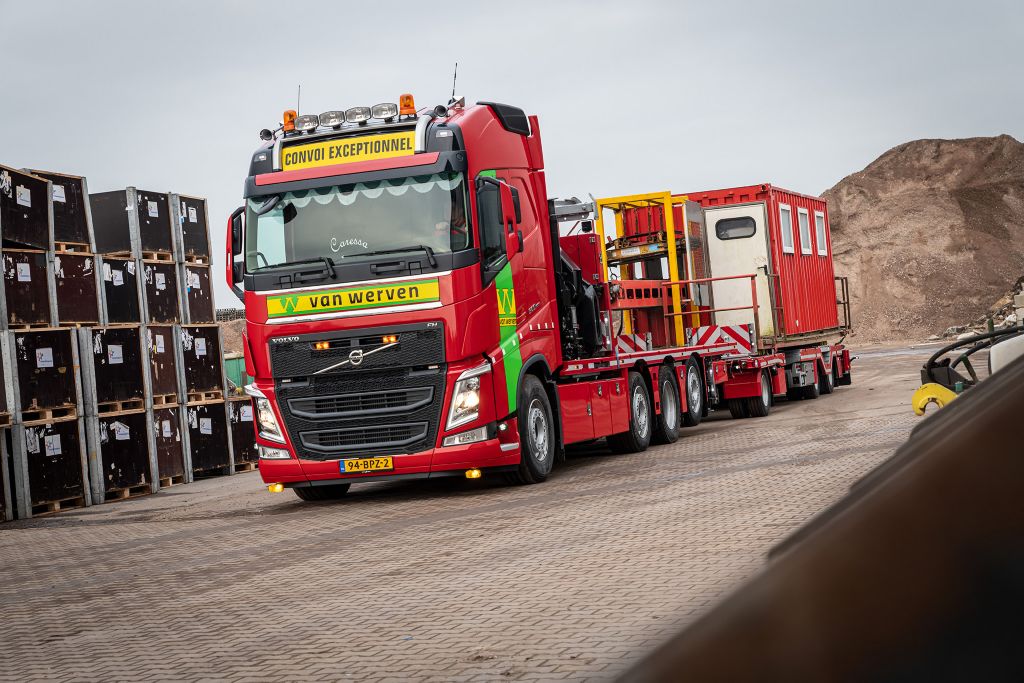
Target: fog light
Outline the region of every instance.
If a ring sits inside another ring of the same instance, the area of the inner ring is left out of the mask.
[[[284,485],[281,483],[276,483],[268,485],[268,491],[272,493],[281,493],[284,489]]]
[[[314,131],[319,125],[319,117],[315,114],[308,115],[302,115],[295,118],[294,123],[295,130],[302,131]]]
[[[373,106],[371,109],[372,118],[379,119],[391,119],[398,115],[399,111],[398,105],[393,103],[382,103]]]
[[[482,473],[481,470],[473,468],[475,469],[470,469],[465,472],[466,479],[478,479],[482,477]]]
[[[470,430],[451,436],[445,437],[442,443],[445,447],[465,445],[487,440],[488,436],[488,429],[486,424],[485,426]]]
[[[346,110],[345,115],[346,121],[352,123],[365,123],[371,116],[371,111],[369,107],[354,107]]]
[[[334,128],[340,128],[345,121],[345,115],[344,111],[331,110],[320,114],[319,117],[320,125],[333,127]]]
[[[290,459],[291,456],[288,450],[258,445],[259,459]]]

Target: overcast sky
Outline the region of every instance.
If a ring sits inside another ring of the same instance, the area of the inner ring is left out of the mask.
[[[458,91],[469,101],[490,100],[514,104],[540,116],[550,194],[602,196],[667,189],[679,192],[767,181],[806,193],[819,193],[895,145],[917,138],[1009,135],[1024,139],[1024,4],[1018,0],[845,2],[640,2],[366,2],[352,1],[62,2],[0,0],[0,163],[87,175],[91,192],[127,187],[207,196],[213,232],[219,307],[236,304],[222,278],[223,222],[241,200],[242,183],[261,128],[274,127],[302,84],[302,114],[396,100],[401,92],[413,92],[420,107],[447,101],[454,63],[459,61]]]

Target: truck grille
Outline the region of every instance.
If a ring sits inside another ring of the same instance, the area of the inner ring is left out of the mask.
[[[310,418],[368,416],[402,412],[414,410],[428,404],[433,398],[434,392],[432,386],[407,389],[296,399],[291,399],[289,403],[290,411],[295,415]]]
[[[313,450],[334,452],[338,449],[378,449],[383,447],[400,448],[423,439],[429,431],[429,422],[407,424],[364,427],[353,427],[304,433],[301,436],[305,447]]]
[[[440,423],[445,384],[443,329],[439,322],[429,326],[422,324],[348,332],[322,333],[289,338],[287,342],[271,345],[271,356],[277,394],[284,425],[300,458],[312,460],[328,460],[361,455],[389,455],[420,452],[434,447]],[[391,334],[398,336],[398,344],[366,356],[357,366],[351,363],[317,374],[318,369],[329,367],[355,348],[377,348],[365,344]],[[317,354],[313,348],[315,341],[330,341],[331,349],[326,356]]]

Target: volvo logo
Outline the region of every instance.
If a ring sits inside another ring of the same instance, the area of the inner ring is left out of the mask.
[[[385,344],[368,351],[358,348],[353,349],[349,354],[347,359],[329,366],[321,369],[313,373],[315,375],[324,373],[341,367],[349,364],[354,367],[360,366],[365,357],[399,344],[396,342]]]

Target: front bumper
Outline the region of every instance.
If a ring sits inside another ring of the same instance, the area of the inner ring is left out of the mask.
[[[295,486],[316,482],[364,482],[381,481],[405,478],[424,478],[476,468],[483,469],[518,465],[520,461],[520,448],[517,442],[503,443],[496,438],[468,445],[438,448],[414,454],[398,454],[393,456],[394,469],[387,472],[377,472],[341,474],[340,460],[315,461],[292,458],[286,460],[260,459],[259,470],[264,482]]]

